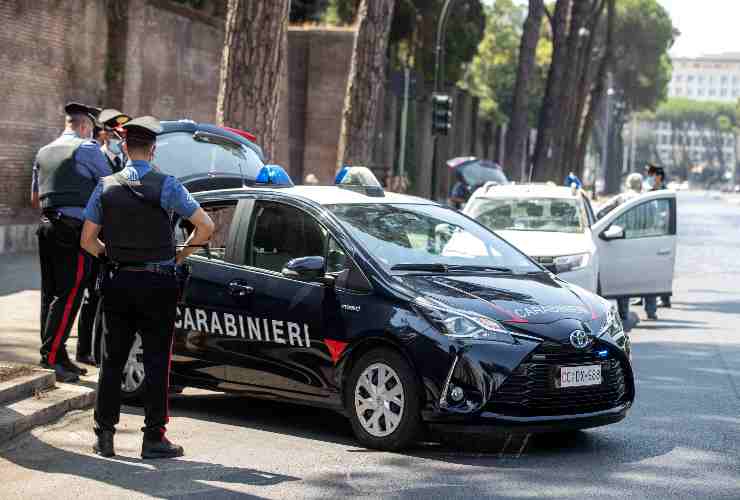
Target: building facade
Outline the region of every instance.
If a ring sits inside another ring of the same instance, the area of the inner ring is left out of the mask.
[[[672,98],[687,98],[696,100],[719,101],[736,101],[740,96],[740,53],[724,53],[726,54],[711,55],[694,58],[688,58],[678,57],[672,58],[673,72],[668,94]]]

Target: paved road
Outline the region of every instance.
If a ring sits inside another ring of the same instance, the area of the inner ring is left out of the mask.
[[[353,442],[348,422],[330,412],[221,396],[187,394],[174,400],[171,437],[186,446],[186,459],[145,463],[139,459],[141,410],[126,407],[116,445],[121,456],[111,461],[90,455],[91,412],[72,414],[54,426],[39,429],[0,450],[1,498],[101,498],[117,497],[202,498],[304,498],[357,496],[425,498],[476,497],[509,498],[740,498],[740,335],[735,323],[740,317],[740,206],[691,193],[680,195],[680,240],[673,310],[660,309],[661,322],[642,322],[632,333],[638,385],[637,403],[628,418],[617,425],[554,438],[533,438],[520,450],[520,443],[491,442],[489,454],[424,443],[404,455],[363,450]],[[26,300],[35,296],[16,284],[0,284],[10,289],[0,293],[0,328],[10,300]],[[0,354],[6,350],[0,338]]]

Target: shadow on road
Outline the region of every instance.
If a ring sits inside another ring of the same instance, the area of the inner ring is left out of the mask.
[[[122,456],[107,459],[91,454],[78,453],[51,446],[31,434],[0,452],[1,457],[27,469],[54,474],[62,474],[81,477],[126,490],[158,498],[174,499],[191,498],[262,498],[237,492],[224,487],[218,487],[214,482],[236,485],[269,486],[289,481],[298,481],[298,478],[250,468],[230,467],[219,464],[200,462],[185,459],[169,460],[144,460]],[[22,450],[14,449],[22,446]]]
[[[707,312],[715,312],[736,315],[740,314],[740,301],[734,300],[727,300],[725,301],[697,302],[674,302],[675,307],[680,310],[692,312],[696,311]],[[715,294],[719,292],[711,292]]]

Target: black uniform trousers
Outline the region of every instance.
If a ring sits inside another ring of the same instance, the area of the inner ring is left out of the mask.
[[[85,288],[79,313],[77,333],[78,340],[76,353],[78,357],[83,356],[88,356],[92,354],[92,347],[93,329],[95,325],[95,318],[100,300],[99,294],[95,291],[95,284],[99,271],[99,261],[96,259],[92,259],[91,270],[90,275]]]
[[[137,331],[141,334],[143,346],[143,360],[145,372],[145,429],[145,439],[159,441],[164,435],[168,418],[169,373],[178,290],[175,277],[147,271],[127,271],[123,269],[105,277],[103,289],[104,333],[102,348],[102,364],[99,375],[98,392],[94,415],[96,433],[102,430],[114,431],[120,417],[122,371],[128,358]]]
[[[40,314],[41,336],[41,356],[43,361],[53,365],[59,362],[67,356],[66,342],[80,306],[84,288],[87,286],[92,258],[80,246],[80,240],[82,221],[54,213],[43,216],[37,231],[39,246],[41,277],[41,309]]]

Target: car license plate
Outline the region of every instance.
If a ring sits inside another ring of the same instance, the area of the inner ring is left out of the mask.
[[[583,365],[585,366],[560,367],[560,388],[576,387],[598,385],[602,383],[601,365]]]

